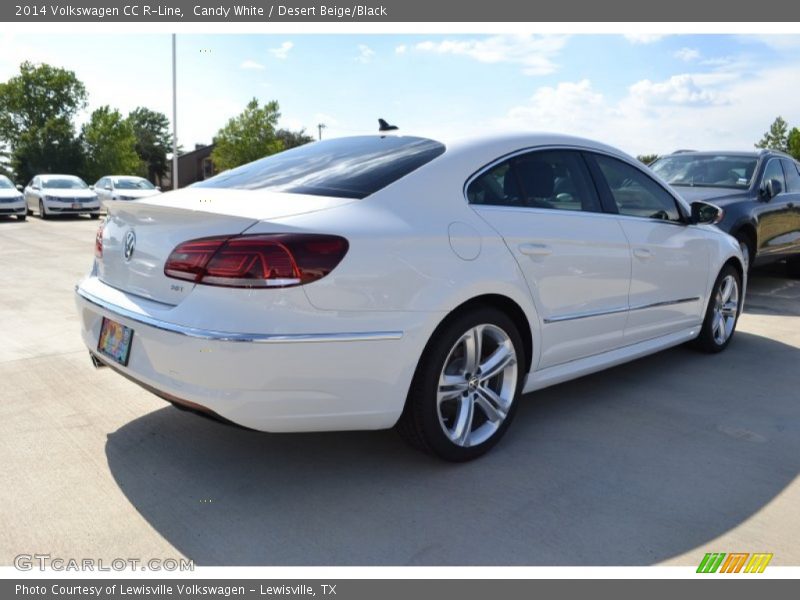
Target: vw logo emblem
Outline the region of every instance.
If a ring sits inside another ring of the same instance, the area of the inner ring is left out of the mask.
[[[123,250],[124,257],[126,261],[130,261],[134,252],[135,248],[136,241],[136,237],[133,230],[129,230],[126,234],[124,239]]]

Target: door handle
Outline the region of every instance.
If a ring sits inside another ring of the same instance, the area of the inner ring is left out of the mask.
[[[635,248],[633,251],[634,256],[641,259],[650,259],[653,257],[653,253],[649,249],[643,248]]]
[[[525,255],[532,256],[547,256],[552,253],[552,249],[545,244],[527,243],[518,245],[518,247],[520,252]]]

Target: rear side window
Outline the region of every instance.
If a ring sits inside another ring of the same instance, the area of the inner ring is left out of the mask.
[[[793,161],[786,159],[782,159],[786,180],[786,191],[794,193],[800,192],[800,172],[798,169],[798,164]]]
[[[417,169],[445,152],[443,143],[424,138],[403,136],[359,136],[333,139],[308,144],[261,159],[225,172],[204,181],[196,183],[193,187],[248,189],[261,189],[284,192],[360,199],[370,195]]]
[[[657,182],[640,170],[621,160],[598,154],[591,154],[600,170],[618,210],[619,214],[638,217],[674,221],[681,221],[680,215],[674,198]]]
[[[495,166],[473,180],[467,188],[467,196],[470,204],[495,205],[528,208],[545,208],[549,209],[592,212],[601,212],[600,203],[583,160],[578,152],[556,150],[552,151],[537,151],[514,157]]]

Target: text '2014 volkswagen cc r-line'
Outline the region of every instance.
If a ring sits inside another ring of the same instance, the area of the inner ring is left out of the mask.
[[[511,134],[445,143],[412,136],[359,136],[317,142],[258,160],[187,188],[132,203],[109,202],[108,218],[97,234],[95,265],[75,290],[83,337],[95,361],[106,364],[171,402],[210,412],[253,429],[274,432],[396,428],[414,445],[450,460],[467,460],[488,451],[508,428],[522,394],[692,340],[705,351],[720,351],[730,343],[742,304],[746,278],[739,243],[712,225],[722,217],[718,207],[700,202],[689,206],[635,160],[613,148],[587,140],[548,134]]]

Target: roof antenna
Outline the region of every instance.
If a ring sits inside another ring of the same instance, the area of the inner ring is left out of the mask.
[[[378,119],[379,125],[379,133],[383,133],[391,131],[395,131],[399,129],[399,126],[391,125],[381,118]]]

